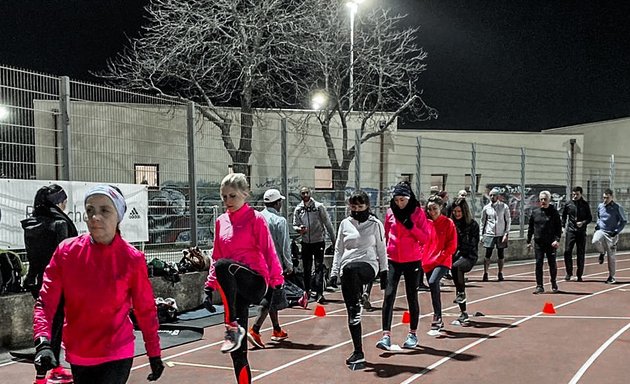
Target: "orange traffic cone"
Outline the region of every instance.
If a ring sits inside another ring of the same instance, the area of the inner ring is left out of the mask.
[[[556,311],[552,303],[550,302],[545,302],[542,312],[545,314],[556,314]]]
[[[405,311],[403,314],[402,319],[402,323],[407,324],[411,323],[410,322],[410,315],[409,311]]]
[[[314,315],[318,317],[325,317],[326,315],[326,311],[324,306],[320,305],[316,305],[314,312]]]

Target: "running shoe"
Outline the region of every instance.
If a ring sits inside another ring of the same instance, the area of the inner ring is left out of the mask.
[[[325,304],[326,302],[326,300],[323,294],[319,293],[321,294],[317,294],[316,299],[315,301],[319,304]]]
[[[457,320],[458,320],[461,325],[465,325],[469,323],[469,316],[466,311],[462,312],[461,313]]]
[[[434,319],[431,324],[431,331],[439,331],[443,329],[444,327],[444,323],[442,319],[443,318],[434,318]]]
[[[278,331],[274,330],[272,334],[271,340],[274,341],[280,341],[284,340],[288,338],[288,333],[282,329]]]
[[[566,274],[564,278],[565,281],[570,281],[572,277],[572,275],[570,274]]]
[[[372,309],[372,306],[369,299],[369,295],[367,293],[363,293],[361,297],[361,304],[362,304],[364,309],[368,310]]]
[[[423,283],[421,284],[419,284],[417,288],[417,291],[426,292],[430,291],[430,287]]]
[[[47,384],[69,384],[74,382],[72,374],[65,369],[61,366],[52,369],[49,374],[47,380]]]
[[[482,281],[485,282],[489,281],[488,280],[488,273],[484,273],[482,277]]]
[[[240,326],[232,326],[226,323],[226,330],[223,343],[220,349],[221,353],[227,353],[232,352],[238,350],[241,346],[242,341],[245,336],[245,330]]]
[[[48,382],[46,378],[45,378],[38,379],[36,378],[33,383],[34,384],[47,384]]]
[[[466,303],[466,296],[465,292],[458,292],[455,299],[453,302],[457,304],[462,304]]]
[[[364,353],[360,351],[354,351],[351,356],[347,359],[346,360],[346,364],[348,365],[352,365],[356,364],[365,363],[365,360]]]
[[[599,264],[603,264],[604,263],[604,259],[605,253],[600,253],[599,256],[598,260]]]
[[[250,329],[247,335],[248,340],[254,347],[261,348],[265,348],[264,342],[262,340],[260,333],[255,332],[253,328],[250,328]]]
[[[298,305],[302,307],[303,309],[307,309],[308,307],[309,300],[309,296],[308,292],[305,291],[300,299],[298,299]]]
[[[540,294],[544,293],[544,288],[541,286],[536,286],[535,290],[531,293],[536,294]]]
[[[555,293],[557,293],[559,290],[558,286],[556,282],[552,282],[551,284],[552,288],[552,292]]]
[[[391,339],[389,335],[385,335],[377,342],[376,347],[376,348],[388,351],[391,349]]]
[[[417,347],[418,343],[418,339],[416,334],[410,333],[409,333],[406,338],[404,342],[402,347],[408,349],[414,349]]]
[[[578,276],[576,281],[579,282],[583,282],[583,278],[580,276]]]
[[[615,277],[609,276],[605,283],[608,284],[614,284],[616,283],[616,279],[614,278]]]
[[[503,281],[505,280],[503,274],[504,273],[499,272],[497,278],[498,281]]]

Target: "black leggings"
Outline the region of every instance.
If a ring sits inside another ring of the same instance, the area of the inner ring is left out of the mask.
[[[367,262],[353,262],[346,265],[343,269],[341,279],[341,288],[348,315],[348,326],[353,342],[355,352],[362,352],[361,308],[360,299],[364,289],[364,285],[372,282],[376,275],[374,269]]]
[[[440,283],[442,278],[446,275],[449,270],[447,267],[442,266],[438,266],[431,271],[426,274],[429,276],[429,285],[431,296],[432,304],[434,312],[434,318],[441,318],[442,316],[441,292]]]
[[[219,290],[225,309],[225,324],[232,324],[236,322],[247,332],[248,328],[249,304],[259,304],[267,292],[267,284],[262,276],[245,265],[230,259],[220,259],[216,261],[215,268],[216,278],[219,286]],[[251,383],[251,372],[247,358],[247,343],[245,340],[237,351],[231,352],[231,356],[238,384]]]
[[[314,260],[316,271],[322,268],[324,257],[324,252],[325,242],[307,243],[301,242],[301,255],[303,264],[304,276],[304,284],[306,293],[311,291],[311,276],[313,269],[312,270]],[[323,294],[323,281],[318,281],[317,294]]]
[[[124,384],[127,382],[132,366],[133,358],[129,358],[127,359],[117,360],[93,366],[89,366],[71,365],[71,369],[73,377],[74,384]]]
[[[456,288],[456,293],[465,293],[465,274],[462,269],[454,265],[451,270],[453,281]],[[467,308],[466,303],[459,304],[460,311],[465,312]]]
[[[404,275],[406,296],[410,314],[410,330],[414,331],[417,330],[419,320],[420,310],[417,291],[418,276],[420,268],[420,261],[416,261],[404,263],[399,263],[388,260],[388,265],[387,286],[384,297],[382,313],[382,327],[383,331],[390,331],[394,304],[397,292],[397,288],[401,277]]]

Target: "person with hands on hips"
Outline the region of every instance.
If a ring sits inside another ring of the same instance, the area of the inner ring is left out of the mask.
[[[387,211],[384,224],[388,267],[387,280],[383,303],[382,316],[382,338],[377,342],[376,347],[385,350],[391,350],[391,324],[395,299],[400,279],[404,274],[405,288],[410,317],[409,332],[403,344],[404,348],[415,349],[418,343],[418,339],[416,333],[419,322],[420,309],[417,292],[417,284],[421,267],[421,260],[423,249],[430,250],[435,240],[435,232],[424,211],[420,206],[409,184],[404,181],[394,186],[393,197],[390,202],[390,207]]]
[[[220,349],[222,353],[230,353],[236,378],[238,384],[251,383],[251,371],[247,357],[247,343],[242,341],[246,334],[250,304],[259,304],[269,289],[282,290],[284,282],[283,273],[265,217],[245,202],[249,194],[249,187],[245,174],[239,173],[226,175],[221,183],[220,193],[226,212],[219,216],[215,223],[215,235],[212,262],[205,286],[207,297],[204,305],[212,312],[211,295],[214,290],[219,291],[225,310],[224,320],[226,331],[223,344]],[[276,300],[283,296],[272,293],[270,308],[277,308]]]
[[[534,241],[533,247],[535,254],[536,289],[531,293],[536,294],[544,293],[543,282],[543,267],[544,259],[546,256],[549,267],[551,286],[554,293],[558,292],[556,254],[562,234],[562,224],[560,216],[558,212],[554,206],[550,204],[551,194],[549,191],[540,191],[539,196],[540,206],[533,211],[530,217],[527,236],[527,247],[532,249],[532,237]]]
[[[350,216],[342,220],[339,225],[331,271],[329,285],[336,286],[339,279],[348,317],[348,326],[354,346],[354,350],[351,356],[346,360],[346,364],[351,365],[365,363],[362,341],[361,312],[362,314],[361,297],[363,290],[363,285],[372,282],[379,271],[381,278],[381,288],[385,289],[387,282],[387,261],[384,238],[384,227],[380,220],[370,212],[370,203],[368,195],[360,189],[352,193],[348,200]]]
[[[128,313],[133,308],[142,335],[152,371],[146,379],[152,381],[159,379],[164,369],[161,354],[156,307],[151,284],[149,280],[145,256],[122,238],[119,227],[127,208],[124,197],[118,188],[108,185],[98,185],[88,190],[84,198],[85,216],[89,233],[65,240],[58,246],[44,274],[42,288],[34,308],[34,335],[36,351],[35,362],[36,369],[48,370],[56,366],[57,361],[50,344],[51,324],[62,295],[66,321],[63,330],[63,340],[68,361],[76,384],[125,384],[129,376],[134,356],[134,340],[133,325]]]

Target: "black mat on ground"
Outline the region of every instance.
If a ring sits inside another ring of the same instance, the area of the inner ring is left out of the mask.
[[[34,359],[35,353],[35,349],[36,348],[33,347],[24,349],[17,350],[13,350],[9,351],[9,354],[14,358],[26,360],[32,362]]]
[[[179,314],[176,322],[169,324],[176,326],[181,326],[187,328],[204,328],[215,325],[222,324],[224,321],[224,309],[222,305],[216,305],[217,310],[214,314],[209,312],[204,308],[203,308],[188,312]],[[255,317],[258,312],[258,306],[253,306],[249,308],[249,317]]]
[[[201,339],[203,335],[203,329],[185,328],[187,329],[179,329],[173,326],[166,327],[160,327],[159,333],[160,339],[160,343],[162,350],[196,341]],[[141,332],[137,329],[134,333],[136,338],[135,343],[135,356],[144,355],[146,352]]]

